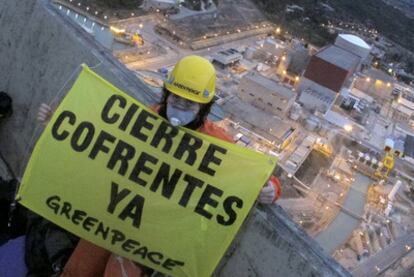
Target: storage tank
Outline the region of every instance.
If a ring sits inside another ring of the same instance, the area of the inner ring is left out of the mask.
[[[360,57],[362,62],[366,60],[368,57],[370,53],[372,47],[365,42],[364,40],[357,36],[349,34],[339,34],[336,39],[335,41],[335,45],[344,49]]]
[[[395,143],[393,139],[389,138],[388,137],[385,141],[384,147],[384,151],[387,152],[389,152],[394,149],[394,145]]]
[[[404,153],[404,141],[402,140],[397,140],[394,145],[394,155],[400,157],[402,157]]]

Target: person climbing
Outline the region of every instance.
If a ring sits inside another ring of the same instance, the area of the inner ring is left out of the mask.
[[[151,108],[162,117],[166,119],[174,126],[180,126],[233,143],[233,139],[226,131],[210,121],[207,117],[214,102],[216,77],[214,66],[205,58],[193,55],[185,57],[178,62],[167,79],[164,84],[163,95],[160,105]],[[65,267],[62,276],[104,276],[108,277],[117,276],[144,276],[148,275],[152,272],[145,267],[138,265],[115,255],[108,251],[93,244],[81,239]],[[272,204],[277,200],[281,193],[281,186],[279,180],[273,175],[262,189],[257,200],[263,204]],[[38,115],[38,120],[43,123],[47,123],[54,110],[45,104],[41,104]]]

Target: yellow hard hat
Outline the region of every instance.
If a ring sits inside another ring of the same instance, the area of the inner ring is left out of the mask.
[[[199,56],[192,55],[183,58],[177,63],[165,83],[165,88],[172,93],[192,101],[205,104],[210,102],[213,98],[215,94],[216,73],[213,65],[206,59]]]

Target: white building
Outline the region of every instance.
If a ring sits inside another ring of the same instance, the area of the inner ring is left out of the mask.
[[[213,63],[220,65],[221,67],[225,67],[233,65],[239,62],[243,57],[236,49],[231,48],[226,50],[215,53],[212,57],[213,61]]]
[[[368,58],[371,51],[372,47],[359,37],[354,35],[348,34],[339,34],[336,39],[335,41],[335,45],[347,51],[356,55],[361,58],[360,65],[358,66],[361,66],[361,64],[366,64],[369,62]]]

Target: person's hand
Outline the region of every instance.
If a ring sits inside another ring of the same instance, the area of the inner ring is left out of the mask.
[[[52,108],[48,105],[44,103],[42,103],[39,108],[38,110],[37,119],[41,124],[46,125],[49,121],[54,112]]]
[[[259,195],[258,199],[259,203],[264,204],[272,204],[275,198],[275,190],[274,186],[271,182],[270,179],[264,187],[263,187]]]

